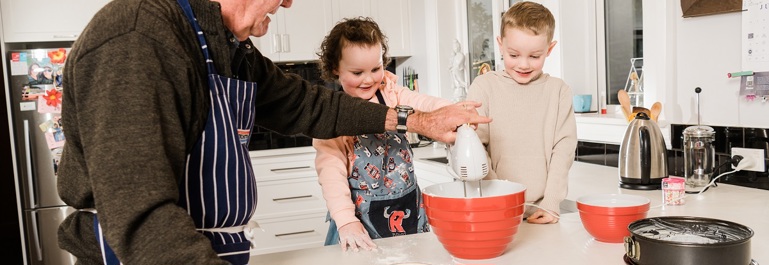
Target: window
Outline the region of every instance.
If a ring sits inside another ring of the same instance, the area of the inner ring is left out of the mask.
[[[605,45],[605,61],[606,69],[605,78],[607,101],[608,104],[619,104],[617,94],[620,89],[624,89],[628,80],[631,67],[631,58],[643,58],[643,33],[642,0],[603,0]],[[642,60],[636,60],[635,66],[638,70],[638,74],[642,74],[643,69]]]

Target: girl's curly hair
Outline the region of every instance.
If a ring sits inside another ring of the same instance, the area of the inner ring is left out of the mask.
[[[338,76],[333,72],[338,69],[342,54],[342,49],[350,45],[356,45],[365,47],[369,47],[373,45],[380,44],[382,48],[382,59],[384,67],[389,64],[387,37],[383,34],[378,25],[375,21],[368,17],[357,17],[355,18],[346,18],[336,24],[323,41],[321,45],[320,50],[317,54],[320,58],[319,69],[320,67],[321,76],[325,81],[334,82],[338,80]]]

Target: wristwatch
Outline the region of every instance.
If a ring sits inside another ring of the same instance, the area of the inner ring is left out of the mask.
[[[410,114],[414,113],[414,109],[412,107],[405,105],[398,105],[394,108],[397,112],[397,122],[396,128],[398,133],[406,133],[407,129],[406,122],[407,124],[407,119]]]

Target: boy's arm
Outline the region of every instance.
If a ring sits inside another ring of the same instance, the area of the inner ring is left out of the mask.
[[[571,89],[565,84],[560,88],[557,118],[554,136],[554,144],[551,156],[551,160],[548,171],[548,177],[543,199],[540,205],[545,208],[559,213],[560,203],[567,196],[569,170],[574,160],[577,142],[576,131],[576,123],[573,108]]]

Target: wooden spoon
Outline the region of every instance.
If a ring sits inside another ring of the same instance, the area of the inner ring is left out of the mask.
[[[653,121],[657,122],[659,114],[661,113],[662,104],[659,102],[655,102],[652,106],[650,111],[651,113],[651,117],[650,117]]]
[[[623,113],[628,121],[632,120],[633,116],[634,116],[632,112],[629,96],[626,91],[622,90],[618,90],[618,99],[620,103]]]

